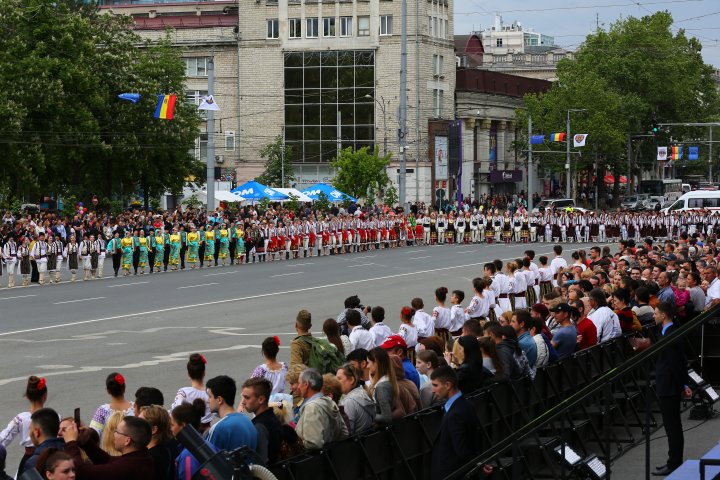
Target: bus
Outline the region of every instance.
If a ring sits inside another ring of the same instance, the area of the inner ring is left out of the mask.
[[[662,197],[665,202],[672,202],[678,199],[683,194],[682,181],[681,179],[665,179],[663,180],[641,180],[639,184],[639,193],[650,195],[652,197]]]

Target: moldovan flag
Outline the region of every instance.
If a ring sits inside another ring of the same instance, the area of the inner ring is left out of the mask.
[[[170,120],[173,118],[175,105],[176,101],[176,97],[175,93],[170,95],[158,95],[158,101],[154,116],[155,118],[162,119]]]
[[[565,136],[567,135],[563,132],[564,133],[551,133],[550,136],[550,141],[557,142],[561,142],[565,141]]]
[[[585,146],[586,141],[588,134],[575,134],[573,138],[573,141],[574,147],[581,147]]]

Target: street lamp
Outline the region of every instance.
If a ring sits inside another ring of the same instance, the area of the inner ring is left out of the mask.
[[[384,132],[383,155],[387,157],[387,134],[386,113],[386,108],[385,110],[386,103],[383,97],[380,97],[382,102],[378,100],[370,94],[366,94],[364,97],[374,100],[380,107],[382,112],[383,118]],[[387,103],[389,104],[389,100]]]
[[[570,156],[570,142],[571,138],[570,117],[570,112],[586,112],[588,109],[568,109],[567,112],[566,135],[566,192],[567,198],[573,198],[571,194],[571,179]]]

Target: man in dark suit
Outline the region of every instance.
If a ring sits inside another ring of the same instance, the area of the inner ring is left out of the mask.
[[[443,366],[434,370],[431,375],[433,393],[440,399],[446,401],[444,407],[444,414],[439,431],[434,441],[432,452],[431,479],[436,480],[443,479],[470,461],[478,452],[477,440],[479,424],[475,410],[469,401],[465,399],[459,389],[457,376],[454,370],[448,366]],[[487,467],[485,473],[492,471]]]
[[[687,368],[682,343],[679,342],[660,353],[656,359],[656,388],[663,422],[668,441],[669,450],[666,464],[657,468],[653,475],[658,476],[664,476],[668,475],[681,465],[683,460],[684,439],[681,418],[681,398],[683,393],[688,397],[692,393],[686,384],[687,376]],[[674,307],[669,302],[661,302],[656,306],[654,316],[656,323],[661,331],[661,339],[676,332],[678,328],[673,322],[674,314]]]

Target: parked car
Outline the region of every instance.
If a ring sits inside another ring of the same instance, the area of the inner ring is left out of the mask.
[[[650,201],[650,196],[645,194],[634,194],[625,196],[621,203],[621,208],[626,209],[633,211],[640,211],[648,209]]]

